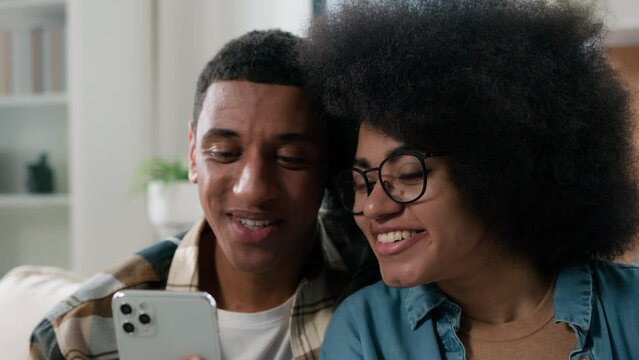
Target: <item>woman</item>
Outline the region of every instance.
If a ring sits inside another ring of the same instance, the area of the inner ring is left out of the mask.
[[[335,12],[319,19],[311,26],[309,44],[301,52],[311,79],[328,110],[339,117],[359,120],[359,138],[353,167],[338,177],[343,205],[351,211],[377,256],[384,281],[361,290],[344,301],[332,319],[320,356],[330,359],[639,359],[639,267],[608,262],[631,248],[638,222],[637,193],[631,131],[633,126],[626,93],[601,53],[601,26],[586,8],[535,1],[489,0],[407,1],[359,1],[345,4]]]

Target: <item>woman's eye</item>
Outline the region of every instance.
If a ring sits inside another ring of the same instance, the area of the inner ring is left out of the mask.
[[[420,181],[423,179],[424,173],[420,170],[412,172],[408,172],[400,173],[397,178],[401,181],[404,182],[409,182]]]
[[[363,183],[355,183],[353,187],[354,194],[355,193],[367,193],[368,191],[368,190],[365,183],[361,182]]]

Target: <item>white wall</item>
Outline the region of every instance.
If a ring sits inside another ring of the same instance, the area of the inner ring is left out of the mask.
[[[302,35],[312,14],[312,0],[238,0],[234,1],[210,0],[158,0],[157,44],[158,48],[157,105],[157,131],[155,141],[156,153],[169,157],[186,159],[187,148],[186,131],[186,124],[191,120],[196,81],[203,67],[226,42],[253,29],[278,28]]]
[[[606,18],[606,23],[609,31],[607,41],[607,46],[618,47],[635,46],[639,45],[639,0],[601,0],[601,4]]]
[[[229,40],[253,29],[280,28],[301,34],[312,11],[311,0],[179,0],[69,0],[69,73],[71,133],[70,186],[73,197],[71,209],[72,267],[75,272],[87,275],[118,263],[127,256],[155,240],[147,218],[144,198],[129,196],[130,180],[135,168],[152,154],[187,159],[187,124],[191,117],[196,80],[205,63]]]
[[[153,56],[152,51],[152,0],[69,0],[69,79],[71,132],[70,137],[71,181],[72,202],[71,206],[72,270],[87,275],[109,266],[152,241],[151,230],[145,215],[143,197],[128,197],[130,180],[135,168],[152,153],[151,141]]]
[[[601,0],[603,6],[606,10],[608,15],[608,25],[615,30],[639,29],[639,0]]]

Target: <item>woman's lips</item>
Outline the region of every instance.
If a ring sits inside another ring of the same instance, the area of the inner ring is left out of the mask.
[[[396,255],[405,251],[414,244],[422,239],[426,236],[427,232],[423,230],[419,231],[400,230],[377,234],[373,247],[374,251],[380,256],[389,256]]]

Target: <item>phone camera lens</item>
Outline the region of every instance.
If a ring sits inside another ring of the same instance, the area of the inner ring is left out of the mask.
[[[128,322],[127,322],[123,324],[123,328],[126,333],[133,333],[135,329],[134,325]]]
[[[126,304],[124,304],[120,306],[120,310],[123,314],[128,315],[132,313],[132,309],[130,305]]]
[[[149,315],[145,314],[141,314],[138,319],[139,319],[140,323],[145,324],[146,324],[150,323],[151,319]]]

